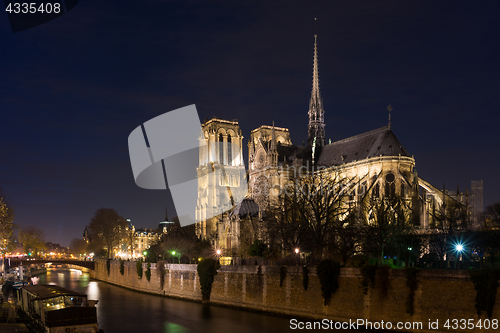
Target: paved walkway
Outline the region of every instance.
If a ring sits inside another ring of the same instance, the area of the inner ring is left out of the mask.
[[[29,333],[29,331],[26,326],[25,324],[17,323],[0,323],[0,332],[5,333]]]
[[[0,332],[3,333],[25,332],[29,332],[25,324],[21,323],[16,323],[19,318],[16,310],[14,304],[9,303],[6,298],[0,292]]]

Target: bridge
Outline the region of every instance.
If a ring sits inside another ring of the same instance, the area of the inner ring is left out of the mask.
[[[95,262],[93,261],[76,260],[68,259],[38,259],[16,258],[10,258],[10,267],[16,267],[22,264],[23,265],[40,264],[51,263],[55,265],[62,264],[69,264],[88,268],[94,271],[95,267]]]

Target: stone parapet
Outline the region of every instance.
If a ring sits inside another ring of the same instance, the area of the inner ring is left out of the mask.
[[[373,322],[422,322],[422,329],[409,330],[415,332],[450,332],[443,326],[447,320],[459,319],[472,319],[475,323],[479,320],[474,307],[476,293],[467,271],[433,270],[421,270],[418,275],[418,287],[415,293],[413,315],[408,314],[406,306],[409,293],[404,270],[390,269],[384,293],[380,276],[376,274],[375,285],[365,296],[359,285],[362,279],[359,268],[342,268],[337,292],[333,295],[328,305],[324,305],[320,284],[313,267],[309,267],[308,286],[304,288],[302,266],[287,266],[284,281],[280,273],[280,266],[261,266],[260,273],[257,265],[253,266],[222,266],[215,277],[210,303],[285,315],[297,318],[327,319],[337,321],[352,321],[364,319]],[[124,274],[120,275],[119,266],[116,262],[111,262],[109,276],[106,267],[106,261],[96,261],[96,270],[91,271],[91,277],[100,280],[135,290],[194,301],[201,301],[201,293],[196,265],[165,264],[165,274],[162,281],[155,265],[151,265],[151,278],[148,282],[144,276],[139,280],[135,262],[125,262]],[[500,317],[500,304],[498,295],[491,320]],[[429,323],[439,321],[439,329],[429,329]],[[458,330],[453,332],[480,332],[476,330]]]

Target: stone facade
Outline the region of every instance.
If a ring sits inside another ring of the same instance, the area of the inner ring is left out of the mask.
[[[196,220],[201,222],[196,223],[196,233],[198,237],[206,239],[221,238],[221,246],[228,249],[237,244],[238,226],[233,225],[228,221],[221,223],[223,218],[220,212],[228,211],[234,207],[236,192],[245,180],[245,170],[242,149],[242,143],[243,137],[237,121],[231,121],[214,118],[206,121],[202,124],[202,134],[200,138],[199,165],[197,169],[198,185],[198,198],[196,210]]]

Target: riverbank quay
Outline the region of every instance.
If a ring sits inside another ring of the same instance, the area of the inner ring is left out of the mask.
[[[21,323],[0,323],[0,332],[5,333],[28,333],[30,332],[26,325]]]
[[[0,294],[0,332],[5,333],[14,333],[29,332],[29,330],[24,323],[20,322],[20,318],[19,318],[15,304],[13,301],[9,302],[6,297]]]
[[[320,282],[313,267],[308,268],[307,275],[301,266],[222,266],[215,277],[210,300],[212,304],[287,316],[291,318],[306,318],[338,322],[356,322],[377,330],[383,322],[383,328],[390,331],[431,332],[490,332],[499,331],[492,325],[500,319],[499,292],[494,305],[492,317],[488,319],[484,311],[478,317],[475,307],[476,291],[467,271],[453,270],[419,270],[414,290],[408,287],[404,269],[390,269],[385,277],[377,272],[373,285],[368,287],[365,294],[361,284],[363,278],[359,268],[342,268],[338,282],[339,287],[327,305],[324,305]],[[201,302],[201,292],[196,265],[166,264],[163,269],[157,269],[156,264],[150,264],[150,280],[147,279],[148,264],[143,262],[141,278],[136,262],[123,262],[122,271],[119,261],[110,260],[109,269],[105,260],[97,260],[95,270],[90,272],[92,278],[130,289],[148,293]],[[462,329],[461,319],[468,324]],[[488,322],[489,328],[483,327],[482,322]],[[163,271],[163,278],[158,272]]]

